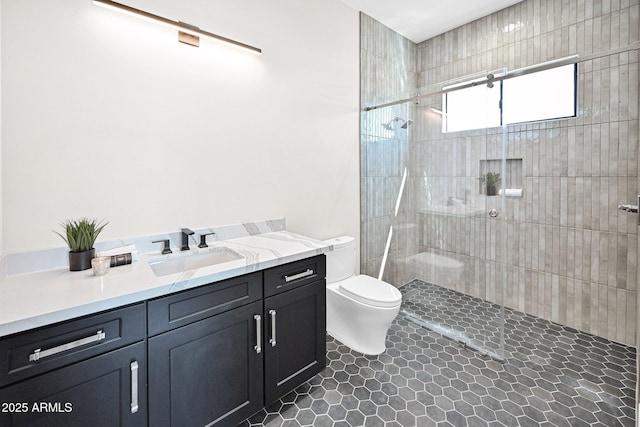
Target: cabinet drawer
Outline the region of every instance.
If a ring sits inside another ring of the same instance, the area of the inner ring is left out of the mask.
[[[143,341],[129,346],[98,356],[77,363],[25,381],[0,389],[0,402],[18,404],[19,411],[0,411],[0,425],[4,427],[33,427],[37,426],[56,427],[82,426],[101,427],[147,427],[147,386],[146,347]]]
[[[210,284],[157,299],[148,302],[148,335],[152,336],[175,328],[180,327],[225,311],[262,299],[262,279],[260,271],[246,275]]]
[[[321,255],[301,260],[272,268],[264,271],[265,291],[265,297],[271,296],[297,287],[312,283],[319,280],[324,280],[326,276],[326,260],[325,255]]]
[[[59,323],[12,336],[0,340],[0,387],[38,375],[145,339],[146,324],[144,302],[135,305]]]

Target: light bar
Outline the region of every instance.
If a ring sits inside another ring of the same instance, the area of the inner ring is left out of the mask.
[[[263,51],[259,48],[249,45],[218,35],[211,33],[194,26],[181,22],[175,21],[156,15],[128,6],[109,0],[93,0],[94,4],[98,5],[130,15],[170,27],[179,31],[179,41],[188,44],[195,46],[199,46],[199,37],[205,37],[219,43],[246,51],[251,53],[260,55]]]

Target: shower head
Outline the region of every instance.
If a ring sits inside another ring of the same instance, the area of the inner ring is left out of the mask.
[[[400,126],[400,128],[405,129],[407,129],[413,122],[413,120],[406,120],[402,118],[398,117],[393,118],[389,123],[383,123],[382,125],[385,129],[390,130],[394,130],[396,129],[395,124],[395,122],[404,122]]]

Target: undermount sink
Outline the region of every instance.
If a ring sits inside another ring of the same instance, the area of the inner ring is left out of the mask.
[[[148,262],[155,275],[159,277],[210,266],[221,264],[232,261],[243,259],[244,257],[231,249],[224,247],[218,247],[216,248],[211,248],[206,252],[170,255],[164,258],[158,258],[150,260]]]

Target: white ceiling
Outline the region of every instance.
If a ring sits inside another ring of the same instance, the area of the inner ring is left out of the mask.
[[[414,42],[418,43],[517,3],[523,0],[458,0],[454,1],[440,0],[400,0],[396,1],[384,0],[341,0],[356,10],[361,11]]]

